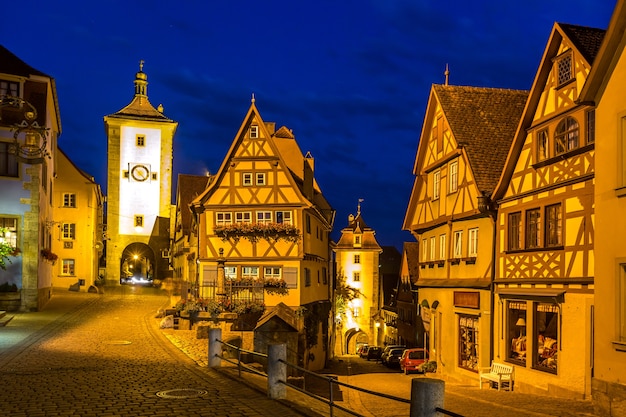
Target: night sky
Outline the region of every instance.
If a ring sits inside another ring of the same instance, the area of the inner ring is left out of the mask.
[[[315,159],[316,180],[336,212],[335,240],[362,198],[363,219],[376,230],[379,244],[401,247],[403,241],[414,241],[408,233],[401,230],[413,182],[412,170],[431,84],[443,84],[446,63],[450,69],[450,84],[519,89],[530,89],[554,21],[606,29],[615,4],[613,0],[438,1],[422,0],[267,1],[155,0],[61,1],[3,3],[0,42],[28,64],[56,79],[63,133],[58,144],[79,167],[95,177],[106,194],[106,140],[103,117],[127,106],[134,94],[133,79],[143,58],[148,79],[148,97],[155,107],[163,103],[165,115],[179,123],[174,146],[174,173],[196,174],[216,173],[245,116],[253,93],[263,120],[291,128],[304,154],[309,150]]]

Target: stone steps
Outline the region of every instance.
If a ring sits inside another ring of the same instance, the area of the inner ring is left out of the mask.
[[[3,327],[7,325],[14,317],[15,316],[7,316],[6,311],[0,311],[0,327]]]

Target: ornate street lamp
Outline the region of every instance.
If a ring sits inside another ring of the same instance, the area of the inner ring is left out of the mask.
[[[0,98],[0,108],[6,107],[20,109],[23,116],[22,120],[12,126],[14,142],[9,147],[9,151],[14,154],[19,162],[31,164],[39,164],[43,163],[46,157],[51,158],[47,150],[47,128],[40,126],[37,121],[37,110],[32,104],[18,97],[8,96],[4,96]]]

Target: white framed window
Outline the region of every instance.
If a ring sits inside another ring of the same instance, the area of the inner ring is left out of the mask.
[[[472,228],[468,230],[468,257],[476,257],[478,252],[478,228]]]
[[[458,230],[453,232],[453,258],[461,258],[462,256],[462,249],[463,231]]]
[[[217,212],[216,215],[216,225],[219,226],[227,225],[232,224],[232,213],[228,212]]]
[[[439,237],[439,259],[441,260],[445,260],[446,258],[446,235],[442,233]]]
[[[457,191],[458,187],[458,161],[452,161],[449,165],[448,175],[449,187],[449,193],[453,193]]]
[[[440,195],[440,174],[441,174],[440,170],[438,170],[433,173],[433,200],[435,200],[439,199]]]
[[[235,223],[252,223],[252,212],[236,212],[235,215]]]
[[[76,194],[74,193],[63,193],[63,207],[68,208],[75,208],[76,206]]]
[[[257,125],[252,125],[251,124],[249,133],[250,133],[249,137],[253,139],[255,139],[259,137],[259,126]]]
[[[266,174],[264,173],[256,173],[256,184],[257,186],[261,186],[266,185]]]
[[[360,262],[360,254],[355,254],[353,258],[353,263],[355,264],[359,264]]]
[[[430,238],[430,253],[429,260],[431,260],[431,261],[436,259],[436,239],[434,236]]]
[[[225,266],[224,269],[224,273],[225,279],[230,280],[236,280],[237,278],[237,267],[235,266]]]
[[[76,233],[76,225],[73,223],[63,223],[62,226],[61,231],[62,235],[62,239],[73,240],[75,239]]]
[[[281,279],[282,276],[280,267],[264,267],[264,278],[267,279]]]
[[[258,279],[259,277],[259,267],[253,266],[246,266],[242,267],[242,278],[247,278]]]
[[[244,173],[242,173],[242,185],[245,186],[252,186],[253,184],[253,174],[248,172]]]
[[[62,267],[61,274],[65,276],[74,276],[75,274],[75,260],[73,259],[63,259],[62,262]]]
[[[292,211],[277,211],[276,214],[276,223],[293,225],[292,215]]]
[[[6,229],[4,235],[0,237],[0,241],[3,241],[9,244],[11,247],[16,248],[17,246],[17,218],[4,217],[0,217],[0,227]]]
[[[422,241],[422,262],[426,262],[428,259],[428,250],[427,241],[428,240],[424,239]]]
[[[270,211],[257,211],[256,214],[256,223],[259,224],[268,224],[272,222],[272,212]]]

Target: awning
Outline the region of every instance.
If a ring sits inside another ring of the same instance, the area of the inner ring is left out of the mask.
[[[565,291],[561,289],[554,290],[546,289],[540,289],[536,290],[530,289],[512,289],[508,288],[500,289],[496,288],[495,292],[500,298],[505,299],[530,300],[541,302],[563,303]]]

